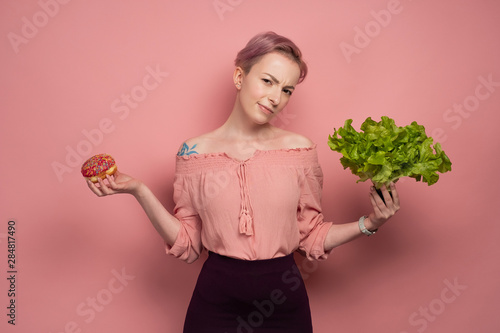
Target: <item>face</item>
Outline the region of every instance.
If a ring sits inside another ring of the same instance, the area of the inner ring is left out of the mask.
[[[276,53],[270,53],[263,56],[260,61],[253,65],[250,71],[246,75],[239,66],[235,71],[234,79],[236,85],[239,90],[239,100],[244,112],[255,122],[259,124],[263,124],[268,122],[278,114],[287,104],[298,82],[300,75],[300,69],[297,63],[282,54]]]

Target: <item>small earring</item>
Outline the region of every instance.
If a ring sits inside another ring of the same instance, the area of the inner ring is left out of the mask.
[[[236,87],[239,88],[241,87],[241,84],[237,83],[239,84],[236,84]]]

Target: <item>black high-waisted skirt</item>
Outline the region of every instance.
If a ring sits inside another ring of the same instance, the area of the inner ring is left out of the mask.
[[[265,333],[269,332],[312,333],[312,323],[308,297],[302,278],[293,258],[293,254],[283,257],[264,260],[249,261],[230,258],[210,252],[208,258],[204,264],[199,276],[187,313],[183,333]]]

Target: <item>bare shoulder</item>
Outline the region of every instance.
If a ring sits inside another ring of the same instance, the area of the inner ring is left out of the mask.
[[[199,136],[193,137],[186,140],[180,145],[177,155],[182,156],[196,154],[201,154],[206,153],[210,151],[211,133],[207,133]]]
[[[314,146],[315,144],[312,140],[305,136],[300,134],[288,131],[282,130],[282,142],[285,148],[293,149],[298,148],[309,148]]]

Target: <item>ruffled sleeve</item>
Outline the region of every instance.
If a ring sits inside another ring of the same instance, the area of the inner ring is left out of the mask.
[[[174,189],[173,198],[175,203],[174,216],[182,223],[176,240],[172,246],[165,244],[166,248],[166,253],[174,256],[175,257],[188,263],[194,262],[199,256],[202,250],[201,233],[201,220],[193,205],[192,198],[190,194],[190,184],[188,176],[185,174],[176,173],[174,181]]]
[[[299,250],[305,253],[308,260],[322,260],[326,259],[331,251],[325,252],[324,247],[324,241],[332,223],[324,221],[321,206],[321,202],[323,179],[323,174],[319,164],[315,164],[305,169],[304,178],[301,185],[301,192],[297,214],[300,235]]]

